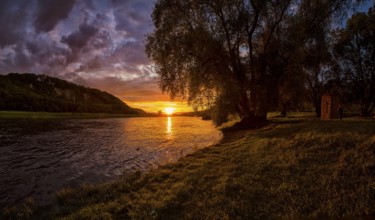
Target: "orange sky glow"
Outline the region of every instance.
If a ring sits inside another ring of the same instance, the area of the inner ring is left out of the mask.
[[[182,101],[177,102],[167,101],[144,101],[132,102],[124,100],[129,106],[142,109],[147,112],[152,113],[156,113],[159,111],[164,111],[165,108],[171,107],[175,108],[175,113],[186,112],[192,112],[193,110],[192,108],[188,106],[186,102],[180,102]]]
[[[156,113],[159,111],[163,111],[164,108],[171,107],[175,108],[175,113],[187,112],[191,112],[193,111],[192,107],[188,106],[187,102],[177,98],[173,102],[170,98],[168,94],[163,94],[158,85],[156,76],[152,79],[146,80],[140,77],[133,80],[127,81],[122,81],[115,77],[106,77],[108,78],[86,79],[80,79],[83,81],[72,81],[82,85],[86,85],[93,88],[97,88],[103,91],[105,91],[117,97],[131,107],[135,108],[139,108],[149,113]],[[155,73],[152,74],[156,75]]]

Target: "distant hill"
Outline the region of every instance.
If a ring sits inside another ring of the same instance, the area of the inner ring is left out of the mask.
[[[64,80],[44,75],[39,75],[27,73],[23,74],[13,73],[6,75],[0,75],[0,110],[29,111],[62,112],[72,112],[103,113],[126,114],[134,114],[141,115],[146,113],[142,110],[129,107],[129,106],[116,97],[106,92],[95,89],[77,85]]]

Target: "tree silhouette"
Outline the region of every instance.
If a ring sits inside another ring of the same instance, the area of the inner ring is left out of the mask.
[[[255,121],[264,121],[270,108],[275,105],[274,101],[277,94],[279,81],[293,62],[301,62],[296,58],[300,49],[314,34],[315,27],[326,24],[346,9],[352,1],[335,0],[331,1],[313,1],[275,0],[260,1],[254,0],[194,0],[190,1],[180,0],[157,0],[152,16],[155,29],[147,38],[146,49],[147,54],[155,63],[156,71],[159,76],[159,83],[162,91],[167,93],[173,98],[177,96],[185,98],[195,109],[204,108],[210,109],[217,124],[224,123],[230,114],[238,114],[243,124],[251,126]],[[310,16],[306,16],[312,1],[320,13],[314,13]]]
[[[357,105],[361,116],[366,117],[370,116],[375,106],[375,8],[373,7],[367,13],[358,13],[354,15],[349,19],[345,28],[339,30],[335,47],[335,54],[343,71],[343,76],[346,86],[349,90],[347,94],[349,100]]]

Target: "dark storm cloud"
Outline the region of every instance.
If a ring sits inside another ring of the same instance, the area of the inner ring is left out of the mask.
[[[145,0],[42,0],[35,1],[24,0],[0,0],[0,7],[0,74],[6,74],[10,72],[29,72],[42,73],[58,77],[87,86],[95,87],[133,101],[153,98],[155,101],[160,93],[156,83],[155,74],[144,52],[144,36],[153,29],[150,23],[153,1]]]
[[[93,36],[98,32],[98,28],[95,27],[87,24],[81,24],[78,31],[71,34],[67,36],[63,36],[61,40],[61,42],[66,44],[73,50],[78,50],[84,47]]]
[[[3,46],[11,45],[23,39],[26,28],[28,13],[27,7],[30,7],[30,1],[25,0],[23,1],[6,0],[2,0],[0,4],[0,29],[1,27],[0,36],[0,47],[5,47]]]
[[[81,54],[80,55],[81,50],[85,48],[90,42],[90,39],[94,37],[98,32],[98,28],[95,27],[87,24],[81,24],[78,30],[67,36],[62,36],[61,41],[61,43],[63,43],[67,45],[71,50],[70,56],[67,57],[67,62],[69,63],[77,60]]]
[[[39,0],[38,2],[38,6],[36,14],[36,18],[34,23],[35,25],[35,29],[38,31],[42,31],[47,32],[52,30],[56,25],[59,21],[67,18],[75,3],[75,0]]]
[[[103,66],[105,62],[103,61],[98,57],[98,56],[94,58],[81,65],[80,66],[78,70],[81,72],[88,71],[92,71],[97,69]]]
[[[126,30],[128,34],[136,38],[141,38],[151,29],[149,24],[151,12],[153,7],[149,0],[129,1],[124,1],[127,3],[122,3],[122,1],[111,1],[115,7],[114,14],[117,22],[116,29],[119,30]]]

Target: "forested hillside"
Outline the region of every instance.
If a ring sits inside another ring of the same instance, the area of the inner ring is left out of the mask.
[[[0,110],[33,111],[58,112],[77,112],[100,113],[133,114],[145,114],[143,110],[132,108],[111,94],[95,89],[77,85],[60,79],[44,75],[11,73],[7,75],[0,75]]]

